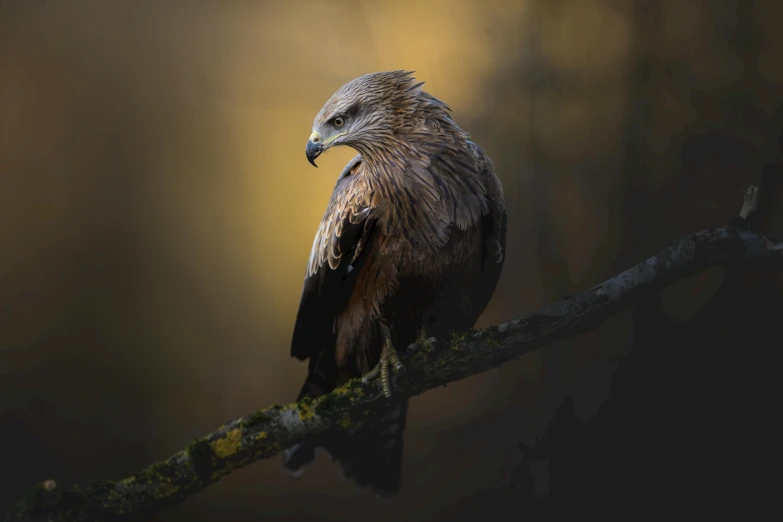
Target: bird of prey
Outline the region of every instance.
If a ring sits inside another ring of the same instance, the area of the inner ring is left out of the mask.
[[[316,167],[315,158],[331,147],[344,144],[359,152],[342,171],[316,233],[308,262],[291,347],[291,356],[309,361],[308,375],[298,398],[323,396],[351,377],[363,376],[365,382],[380,375],[390,410],[372,426],[354,435],[333,433],[295,446],[285,452],[284,467],[294,473],[313,460],[315,447],[323,447],[340,463],[345,476],[385,496],[399,491],[407,397],[393,397],[387,370],[404,371],[397,351],[434,346],[438,338],[472,328],[493,294],[503,265],[507,219],[502,186],[487,155],[453,120],[448,105],[424,91],[411,72],[395,71],[365,74],[339,88],[316,115],[306,149],[307,159]]]

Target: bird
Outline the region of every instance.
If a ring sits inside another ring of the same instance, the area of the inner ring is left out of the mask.
[[[291,341],[291,356],[308,363],[308,374],[297,399],[321,397],[349,379],[361,377],[364,385],[379,377],[389,408],[370,426],[353,434],[334,430],[291,447],[284,452],[284,469],[297,475],[314,460],[315,450],[322,447],[338,462],[345,477],[385,498],[401,491],[403,437],[409,399],[393,394],[389,372],[405,372],[398,353],[410,350],[437,349],[438,339],[473,328],[494,294],[504,262],[507,220],[503,188],[489,157],[453,119],[450,106],[423,90],[413,71],[399,70],[365,74],[346,83],[331,96],[316,115],[306,147],[306,159],[317,168],[316,158],[332,147],[348,146],[357,152],[341,172],[316,233],[309,257]]]

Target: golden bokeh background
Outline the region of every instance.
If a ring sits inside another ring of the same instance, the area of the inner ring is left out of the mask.
[[[606,279],[688,232],[727,222],[742,204],[739,190],[757,181],[762,166],[776,155],[783,116],[783,12],[778,1],[585,0],[469,1],[85,1],[0,0],[0,470],[3,502],[15,499],[35,481],[51,477],[64,484],[89,478],[120,478],[232,419],[269,404],[290,402],[299,390],[306,367],[288,356],[288,347],[311,240],[340,170],[355,152],[338,148],[321,157],[316,171],[303,154],[312,119],[326,99],[347,80],[374,70],[409,69],[453,109],[455,118],[492,157],[506,191],[510,221],[506,264],[502,280],[481,325],[507,320]],[[248,466],[156,519],[168,521],[285,519],[290,520],[429,520],[462,497],[503,482],[516,442],[541,436],[557,402],[574,393],[580,413],[588,419],[605,397],[614,358],[629,351],[630,325],[623,314],[600,329],[534,353],[515,363],[412,399],[405,448],[404,491],[394,500],[380,500],[339,479],[339,471],[323,457],[301,478],[284,475],[278,458]],[[717,285],[720,273],[691,280],[670,303],[672,313],[688,316]]]

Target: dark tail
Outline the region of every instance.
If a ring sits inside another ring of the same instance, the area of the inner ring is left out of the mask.
[[[376,493],[383,496],[393,495],[401,489],[402,454],[408,403],[407,398],[394,399],[387,410],[371,425],[364,427],[355,435],[343,436],[341,440],[326,444],[325,448],[339,464],[345,477],[363,487],[368,487]]]
[[[402,461],[403,437],[406,421],[408,401],[407,397],[400,399],[392,399],[388,409],[381,414],[369,424],[359,427],[355,433],[330,431],[315,439],[304,441],[284,451],[284,469],[297,475],[314,460],[315,450],[322,446],[339,463],[344,476],[363,488],[368,487],[379,495],[386,496],[397,493],[400,489]],[[311,360],[309,373],[297,400],[307,395],[317,397],[331,391],[335,387],[337,372],[332,357],[326,357],[322,354],[318,360]]]

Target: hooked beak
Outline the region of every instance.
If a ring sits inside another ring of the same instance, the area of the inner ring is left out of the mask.
[[[314,160],[323,152],[323,147],[322,140],[319,133],[316,131],[311,134],[306,147],[306,156],[308,160],[311,164],[317,168],[317,166]]]

